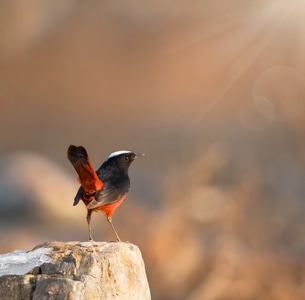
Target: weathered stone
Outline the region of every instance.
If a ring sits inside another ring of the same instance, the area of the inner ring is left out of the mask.
[[[82,282],[66,278],[56,278],[50,277],[48,278],[41,279],[37,282],[35,291],[33,295],[33,300],[63,300],[67,299],[71,300],[86,299],[90,299],[87,295],[83,298],[83,286]],[[97,297],[93,299],[98,299]]]
[[[67,299],[72,300],[81,299],[86,300],[109,299],[142,299],[140,300],[150,299],[150,293],[145,271],[144,263],[139,248],[132,244],[128,243],[82,242],[51,242],[35,247],[35,250],[43,248],[52,248],[47,255],[53,260],[49,263],[44,263],[23,275],[3,275],[0,279],[0,299],[6,300],[17,299],[29,299],[38,300],[49,299],[63,300]]]
[[[32,280],[34,276],[30,275],[3,275],[5,276],[0,277],[0,299],[6,300],[27,299],[32,299],[33,289],[34,284],[35,286],[35,280]]]

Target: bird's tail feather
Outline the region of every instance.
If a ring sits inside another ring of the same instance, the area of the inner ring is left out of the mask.
[[[75,169],[79,176],[79,181],[83,188],[86,194],[92,194],[101,189],[104,185],[102,181],[98,177],[92,165],[85,148],[81,146],[70,145],[68,149],[68,158],[71,163]]]

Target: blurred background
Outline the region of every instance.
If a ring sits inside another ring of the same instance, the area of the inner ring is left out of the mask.
[[[114,215],[113,221],[122,239],[136,243],[142,250],[153,299],[168,300],[248,300],[259,299],[278,300],[305,299],[305,41],[305,3],[300,0],[148,1],[1,0],[0,8],[0,252],[34,248],[36,244],[51,240],[87,240],[86,212],[83,204],[71,206],[78,187],[75,172],[66,157],[68,144],[85,145],[96,169],[112,151],[124,149],[147,154],[135,162],[130,168],[131,190],[127,199]],[[93,239],[100,241],[115,239],[103,214],[93,214]]]

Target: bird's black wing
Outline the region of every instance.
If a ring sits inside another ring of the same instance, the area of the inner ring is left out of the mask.
[[[78,203],[81,199],[84,193],[84,190],[82,186],[81,185],[74,199],[73,207],[74,206],[78,204]]]
[[[95,199],[88,204],[86,208],[89,209],[94,209],[94,208],[114,203],[118,201],[124,196],[127,194],[128,190],[123,189],[119,189],[116,187],[105,184],[102,189],[96,192],[96,194]]]

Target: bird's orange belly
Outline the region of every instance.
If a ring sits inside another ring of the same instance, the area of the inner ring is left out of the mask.
[[[123,202],[127,195],[127,194],[122,197],[122,198],[117,201],[113,203],[98,207],[97,207],[92,210],[96,211],[100,210],[104,212],[107,216],[111,217],[113,213],[119,205]]]

